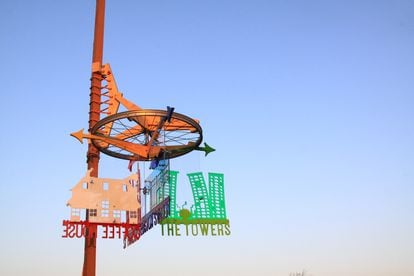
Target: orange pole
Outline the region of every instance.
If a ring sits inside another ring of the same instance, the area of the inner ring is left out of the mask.
[[[95,25],[93,46],[92,71],[90,93],[89,129],[90,130],[100,119],[101,97],[101,87],[102,77],[101,70],[103,55],[104,25],[105,9],[105,0],[96,0],[96,6]],[[97,230],[97,225],[89,225],[86,230],[84,250],[83,276],[95,276],[96,272],[96,252]],[[91,142],[88,146],[87,159],[87,169],[93,169],[90,176],[94,177],[98,177],[99,161],[99,151]],[[87,209],[86,214],[86,220],[89,221],[89,212]]]

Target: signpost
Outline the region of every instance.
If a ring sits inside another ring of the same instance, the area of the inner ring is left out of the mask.
[[[206,143],[202,146],[203,135],[199,121],[174,111],[173,107],[167,106],[167,110],[143,109],[125,98],[118,89],[110,64],[102,64],[103,54],[105,7],[105,0],[96,0],[96,9],[93,48],[89,111],[88,132],[82,130],[70,134],[83,144],[84,139],[88,140],[87,160],[87,173],[72,189],[72,196],[67,204],[71,209],[70,219],[63,221],[62,238],[84,238],[84,259],[82,276],[96,276],[96,258],[97,238],[108,239],[123,239],[124,248],[133,244],[145,233],[161,223],[164,236],[164,225],[167,235],[179,235],[179,225],[185,225],[187,235],[207,234],[223,236],[230,234],[229,222],[226,216],[224,197],[224,183],[222,174],[209,173],[209,187],[208,191],[202,173],[188,174],[194,198],[194,204],[191,210],[183,209],[177,211],[176,196],[177,171],[170,171],[169,167],[170,159],[180,157],[194,150],[203,151],[206,155],[215,150]],[[112,157],[128,160],[131,166],[134,162],[151,162],[149,169],[154,170],[141,189],[141,177],[139,171],[123,179],[98,178],[100,152]],[[127,111],[118,112],[121,106]]]
[[[103,55],[104,25],[105,11],[105,0],[96,0],[96,7],[95,24],[93,48],[92,69],[90,96],[89,125],[89,129],[92,129],[96,123],[100,120],[101,96],[101,90],[102,76],[100,68],[102,63]],[[86,227],[86,231],[84,249],[84,262],[82,276],[95,276],[96,270],[96,253],[97,231],[97,225],[91,224]],[[87,168],[92,170],[92,176],[98,177],[99,167],[99,151],[91,142],[88,146],[87,159]],[[87,209],[86,218],[87,222],[89,219],[89,211]]]

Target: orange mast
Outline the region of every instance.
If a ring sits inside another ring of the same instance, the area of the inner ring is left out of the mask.
[[[103,78],[102,75],[101,70],[103,55],[104,25],[105,9],[105,0],[96,0],[96,6],[95,25],[93,47],[92,70],[90,93],[89,129],[89,132],[100,119],[101,105],[101,83]],[[86,229],[84,253],[83,276],[95,276],[96,270],[96,253],[97,231],[97,225],[91,225]],[[93,169],[91,173],[91,177],[98,177],[99,161],[99,151],[91,142],[88,146],[87,159],[87,169]],[[89,212],[87,209],[86,214],[86,220],[89,221]]]

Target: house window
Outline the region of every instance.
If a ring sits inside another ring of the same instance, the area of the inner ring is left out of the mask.
[[[138,217],[137,212],[138,211],[129,211],[129,217],[132,218],[137,218]]]
[[[113,210],[113,217],[116,218],[121,218],[121,210]]]
[[[104,217],[109,217],[109,210],[105,209],[104,209],[102,210],[101,211],[101,216]]]
[[[103,189],[104,191],[108,191],[109,189],[109,183],[104,182],[103,185]]]
[[[126,184],[122,184],[122,190],[123,192],[127,192],[127,185]]]
[[[71,208],[71,216],[81,217],[80,216],[80,214],[81,210],[77,208],[73,208],[72,210]]]
[[[82,185],[83,190],[84,189],[88,189],[88,183],[87,182],[83,182]]]
[[[89,216],[94,217],[98,216],[97,215],[97,209],[89,209]]]
[[[102,203],[102,208],[105,209],[109,209],[109,200],[103,200]]]

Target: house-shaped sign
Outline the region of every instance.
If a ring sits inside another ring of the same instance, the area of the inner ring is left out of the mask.
[[[139,220],[140,215],[139,191],[138,178],[138,174],[133,174],[123,179],[98,178],[90,176],[91,170],[88,170],[85,176],[71,189],[72,195],[67,204],[71,209],[70,221],[75,222],[81,221],[84,210],[88,210],[89,214],[89,222],[94,223],[122,223],[137,224]]]

